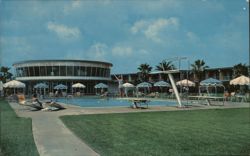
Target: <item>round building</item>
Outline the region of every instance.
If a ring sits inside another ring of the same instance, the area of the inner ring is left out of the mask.
[[[94,86],[98,83],[102,82],[107,84],[111,79],[110,73],[112,64],[108,62],[93,61],[85,60],[29,60],[25,61],[18,62],[13,64],[16,72],[16,80],[23,81],[26,85],[26,91],[29,93],[33,92],[34,85],[38,83],[46,83],[49,87],[47,92],[54,92],[54,87],[59,84],[66,85],[68,87],[67,92],[72,92],[72,85],[76,83],[82,83],[87,87],[83,91],[85,94],[90,95],[95,93]]]

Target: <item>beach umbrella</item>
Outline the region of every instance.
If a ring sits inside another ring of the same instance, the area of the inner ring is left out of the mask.
[[[73,88],[86,88],[86,86],[80,83],[75,83],[77,84],[73,84],[72,87]]]
[[[222,81],[212,78],[209,78],[200,82],[200,86],[203,87],[205,86],[208,94],[210,94],[209,91],[208,87],[209,88],[211,86],[215,88],[215,93],[217,93],[217,87],[223,87],[224,90],[225,90],[224,86],[223,86]],[[200,88],[199,87],[199,92],[201,92]]]
[[[56,86],[55,85],[54,89],[67,89],[68,87],[66,85],[60,84]]]
[[[200,84],[202,86],[223,86],[222,81],[212,78],[208,78],[208,79],[201,81]]]
[[[250,78],[243,75],[241,76],[236,78],[230,81],[230,85],[250,85]]]
[[[126,83],[122,84],[122,87],[125,88],[131,88],[135,87],[133,84],[129,83]]]
[[[188,87],[195,86],[195,83],[187,79],[186,79],[176,82],[176,85],[181,86]]]
[[[46,88],[50,87],[46,84],[44,83],[39,83],[35,85],[34,88],[36,89],[40,89],[40,93],[40,95],[42,91],[41,90],[42,89],[44,89],[44,93],[44,95],[46,91],[45,90]]]
[[[125,88],[125,93],[127,97],[128,95],[127,94],[128,90],[135,87],[133,84],[129,83],[126,83],[122,84],[122,87]]]
[[[6,88],[25,88],[25,84],[21,82],[16,80],[11,80],[13,81],[10,81],[4,84],[3,87]]]
[[[139,84],[135,87],[138,88],[148,88],[153,86],[149,83],[147,82],[143,82]]]
[[[15,93],[15,88],[24,88],[27,86],[25,84],[21,82],[16,80],[11,80],[13,81],[10,81],[4,84],[3,85],[4,88],[14,88],[14,95]]]
[[[168,87],[172,86],[168,83],[164,81],[157,81],[159,82],[155,82],[154,85],[154,86],[159,87]]]
[[[108,88],[108,85],[107,85],[103,83],[99,83],[95,85],[94,88],[98,89],[99,88],[103,89],[104,88]]]
[[[138,92],[139,87],[140,88],[144,88],[144,94],[146,92],[146,88],[150,89],[149,88],[153,86],[149,83],[147,82],[143,82],[141,83],[136,86]],[[137,95],[138,97],[138,94]]]
[[[48,85],[44,83],[39,83],[35,85],[34,88],[38,89],[39,87],[39,89],[48,88]]]

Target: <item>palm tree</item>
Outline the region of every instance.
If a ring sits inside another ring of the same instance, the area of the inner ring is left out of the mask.
[[[160,64],[156,66],[156,70],[161,71],[171,70],[175,69],[175,67],[172,63],[171,61],[165,62],[167,61],[163,61],[159,63]]]
[[[139,76],[142,81],[147,81],[148,80],[148,76],[152,69],[152,68],[149,64],[145,63],[146,64],[141,64],[138,68],[139,72]]]
[[[248,68],[246,64],[239,63],[239,64],[233,66],[233,77],[235,78],[239,76],[243,75],[247,76],[248,74]]]
[[[156,65],[156,70],[160,71],[164,71],[176,69],[174,65],[173,65],[171,61],[168,61],[168,62],[164,60],[165,61],[160,62],[159,65]],[[160,79],[166,80],[167,78],[167,74],[159,74]]]
[[[209,68],[209,66],[206,66],[204,60],[201,60],[199,59],[195,61],[194,64],[191,64],[192,70],[194,74],[194,79],[196,79],[196,81],[200,82],[200,80],[201,80],[204,73],[205,69]]]
[[[3,81],[5,83],[8,78],[9,80],[12,76],[12,73],[9,72],[10,68],[9,67],[5,67],[3,65],[0,69],[0,81]]]

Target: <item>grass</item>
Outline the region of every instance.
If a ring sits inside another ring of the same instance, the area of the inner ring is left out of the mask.
[[[200,110],[186,111],[164,112],[131,113],[119,114],[80,115],[78,116],[65,116],[61,117],[62,121],[79,137],[94,149],[98,153],[105,156],[134,155],[169,155],[173,156],[178,155],[182,156],[189,155],[250,155],[250,109],[245,108],[241,109],[230,109]]]
[[[0,155],[13,156],[39,156],[36,146],[34,142],[32,130],[32,122],[30,118],[23,118],[17,117],[17,115],[6,101],[0,99],[0,151]]]

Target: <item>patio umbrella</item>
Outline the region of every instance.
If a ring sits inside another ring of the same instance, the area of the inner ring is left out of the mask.
[[[44,95],[45,93],[45,89],[48,88],[48,85],[44,83],[39,83],[35,85],[34,88],[39,89],[40,89],[40,95],[41,93],[41,89],[44,89]]]
[[[208,79],[201,81],[200,84],[202,86],[223,86],[222,83],[222,81],[212,78],[208,78]]]
[[[176,85],[181,86],[188,87],[195,86],[195,83],[187,79],[186,79],[176,82]]]
[[[4,84],[3,85],[4,88],[14,88],[14,95],[15,93],[15,88],[24,88],[27,86],[25,84],[21,82],[16,80],[11,80],[13,81],[10,81]]]
[[[6,88],[25,88],[25,84],[21,82],[16,80],[11,80],[13,81],[10,81],[4,84],[3,87]]]
[[[73,88],[86,88],[86,86],[84,84],[80,83],[75,83],[77,84],[73,84],[72,87],[72,94],[73,92]],[[77,94],[81,95],[79,93],[81,92],[77,92]]]
[[[48,85],[44,83],[39,83],[35,85],[34,88],[39,89],[37,88],[41,89],[44,88],[48,88]]]
[[[230,85],[250,85],[250,78],[243,75],[241,76],[236,78],[230,81]]]
[[[56,86],[55,85],[54,89],[67,89],[68,87],[66,85],[60,84]]]
[[[125,88],[125,93],[127,97],[128,95],[127,94],[128,90],[135,87],[133,84],[129,83],[126,83],[122,84],[122,87]]]
[[[143,82],[139,84],[135,87],[138,88],[148,88],[153,86],[149,83],[147,82]]]
[[[122,87],[127,88],[131,88],[136,87],[132,84],[130,83],[126,83],[122,84]]]
[[[208,94],[210,94],[208,88],[211,86],[215,88],[215,93],[217,93],[217,87],[223,87],[224,91],[225,89],[225,88],[222,83],[222,81],[212,78],[208,78],[208,79],[201,81],[200,84],[201,87],[205,86]],[[200,93],[200,89],[199,87],[199,91]]]
[[[141,83],[136,86],[138,92],[139,87],[140,88],[144,88],[144,94],[146,92],[146,88],[150,89],[149,88],[153,86],[149,83],[147,82],[143,82]],[[138,97],[138,94],[137,95]]]
[[[159,82],[155,82],[154,85],[156,87],[160,87],[161,93],[162,91],[162,87],[170,87],[172,86],[168,83],[164,81],[157,81]]]
[[[164,81],[159,81],[155,83],[154,82],[154,86],[159,87],[168,87],[172,86],[168,83]]]
[[[94,88],[98,89],[99,88],[103,89],[104,88],[108,88],[108,85],[107,85],[103,83],[99,83],[95,85]]]
[[[73,88],[86,88],[86,86],[80,83],[75,83],[77,84],[73,84],[72,87]]]

